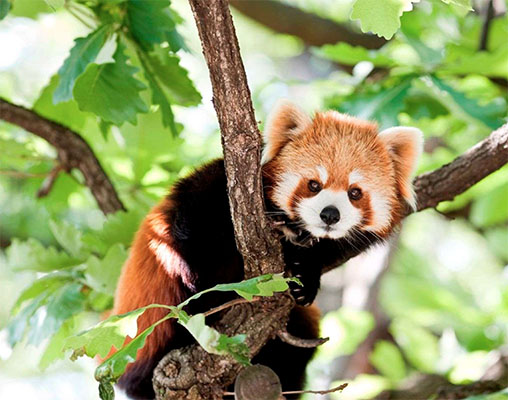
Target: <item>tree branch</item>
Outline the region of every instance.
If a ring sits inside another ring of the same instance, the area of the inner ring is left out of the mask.
[[[334,44],[338,42],[345,42],[355,46],[362,46],[368,49],[377,49],[383,46],[387,40],[374,35],[363,34],[354,32],[346,26],[304,11],[296,7],[284,3],[271,0],[229,0],[230,4],[236,9],[246,16],[277,32],[292,35],[301,39],[306,45],[313,46],[321,46],[325,44]]]
[[[508,163],[508,124],[505,124],[492,133],[485,139],[477,144],[448,164],[434,171],[423,174],[417,177],[414,182],[414,187],[417,197],[418,211],[428,208],[434,207],[441,202],[451,200],[456,196],[462,193],[487,176]]]
[[[125,209],[116,191],[92,150],[83,138],[73,131],[64,126],[49,120],[34,112],[23,107],[15,105],[3,99],[0,99],[0,119],[20,127],[44,139],[56,148],[61,167],[68,172],[73,168],[80,169],[85,179],[85,183],[89,187],[101,210],[106,214]]]

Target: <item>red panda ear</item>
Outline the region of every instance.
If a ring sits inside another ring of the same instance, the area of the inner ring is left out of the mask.
[[[403,197],[414,210],[416,207],[416,199],[412,187],[412,175],[416,167],[418,160],[423,148],[423,134],[418,128],[400,126],[387,129],[379,133],[380,138],[387,148],[393,161],[398,187]]]
[[[284,100],[278,102],[268,117],[264,132],[264,140],[265,144],[263,154],[262,164],[266,163],[275,157],[284,146],[296,135],[312,124],[311,118],[303,111],[299,107],[288,101]]]

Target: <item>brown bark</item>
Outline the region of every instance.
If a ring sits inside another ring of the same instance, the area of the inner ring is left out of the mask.
[[[73,168],[79,169],[83,175],[86,184],[90,189],[100,208],[106,214],[125,209],[114,187],[90,147],[83,138],[76,133],[62,125],[49,120],[32,111],[20,106],[15,105],[0,98],[0,119],[20,127],[44,139],[56,148],[61,167],[68,172]]]
[[[313,46],[321,46],[325,44],[334,44],[338,42],[345,42],[355,46],[362,46],[368,49],[377,49],[383,46],[387,40],[374,35],[357,33],[346,26],[337,23],[329,19],[323,18],[282,2],[270,0],[229,0],[230,4],[236,9],[248,17],[279,33],[289,34],[300,38],[306,45]]]
[[[456,196],[462,193],[481,180],[490,174],[508,163],[508,124],[505,124],[492,133],[485,139],[477,144],[448,164],[434,171],[423,174],[417,177],[414,182],[414,188],[417,195],[418,211],[428,208],[434,207],[442,201],[452,200]]]
[[[262,141],[255,117],[249,89],[227,0],[190,0],[203,48],[203,52],[209,68],[213,91],[213,101],[220,125],[226,170],[231,211],[238,248],[244,259],[245,265],[245,274],[246,278],[269,272],[280,272],[284,269],[281,253],[264,212],[260,160]]]

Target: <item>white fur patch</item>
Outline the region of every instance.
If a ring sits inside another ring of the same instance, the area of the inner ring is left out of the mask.
[[[274,191],[274,200],[277,205],[289,215],[292,215],[289,205],[294,192],[300,182],[301,176],[294,173],[286,172],[281,177],[278,181],[278,183]]]
[[[349,176],[349,185],[352,185],[361,181],[364,179],[362,174],[357,170],[356,169],[352,171]]]
[[[361,211],[352,205],[349,199],[346,191],[336,191],[324,189],[315,196],[310,198],[303,199],[299,204],[297,209],[300,217],[305,224],[305,229],[309,231],[314,237],[328,237],[334,239],[338,239],[347,235],[351,228],[360,223],[362,219]],[[321,220],[320,215],[321,211],[328,206],[334,206],[339,210],[340,216],[340,220],[335,224],[329,227]]]
[[[364,229],[371,231],[379,231],[386,227],[390,224],[391,220],[391,208],[389,203],[385,197],[373,191],[374,192],[369,192],[371,208],[373,212],[373,223]]]
[[[326,183],[328,179],[328,173],[325,167],[321,166],[317,166],[316,169],[318,172],[320,180],[323,185],[326,184]]]

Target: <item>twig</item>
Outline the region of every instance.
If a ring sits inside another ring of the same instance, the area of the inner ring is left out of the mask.
[[[284,395],[303,394],[316,394],[323,395],[335,392],[344,390],[348,385],[347,382],[336,387],[326,390],[311,390],[289,391],[285,391],[280,394]],[[224,396],[235,396],[234,392],[225,391],[227,392],[223,392]]]
[[[345,383],[333,388],[332,388],[328,390],[323,390],[319,391],[315,390],[291,391],[282,392],[283,395],[302,394],[308,393],[313,394],[318,394],[323,395],[335,392],[344,390],[348,385],[349,384]]]
[[[116,191],[92,150],[85,140],[75,132],[66,127],[45,118],[35,112],[9,102],[0,98],[0,119],[20,127],[44,139],[56,148],[60,165],[69,172],[74,167],[81,171],[85,179],[85,183],[89,187],[101,210],[106,214],[125,209]]]
[[[43,182],[40,188],[37,193],[37,198],[41,198],[47,196],[51,190],[59,174],[63,169],[62,165],[58,164],[52,169]]]
[[[0,175],[10,176],[11,177],[24,179],[27,178],[43,178],[47,176],[47,174],[43,173],[32,173],[19,171],[9,170],[0,170]]]
[[[330,339],[328,338],[306,339],[293,336],[286,330],[280,330],[277,335],[283,342],[287,343],[296,347],[307,348],[314,348],[319,346],[327,342]]]
[[[494,17],[494,9],[493,0],[488,0],[484,12],[484,19],[481,34],[479,46],[478,51],[484,51],[488,50],[488,40],[490,29],[491,22]]]
[[[235,299],[225,303],[210,310],[205,312],[204,313],[205,317],[221,311],[239,304],[251,303],[259,301],[262,297],[255,297],[251,299],[253,300],[248,300],[244,298]]]

